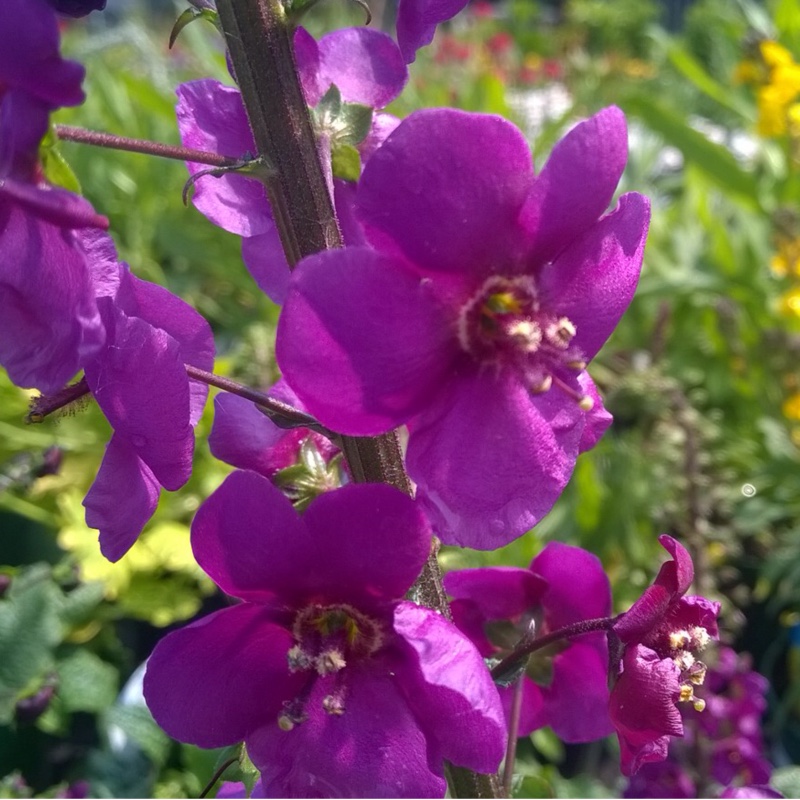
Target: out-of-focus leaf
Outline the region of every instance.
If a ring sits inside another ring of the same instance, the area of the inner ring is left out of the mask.
[[[170,746],[170,739],[159,727],[146,707],[141,705],[124,705],[116,704],[109,708],[104,717],[107,726],[116,726],[137,745],[152,762],[159,766],[163,765],[168,755]]]
[[[88,650],[82,649],[73,653],[57,665],[59,679],[58,696],[65,710],[69,712],[81,711],[99,712],[113,703],[118,691],[118,681],[116,669]]]
[[[663,137],[667,143],[679,149],[686,160],[711,177],[718,187],[735,195],[738,200],[754,208],[758,207],[757,187],[754,175],[744,170],[727,149],[711,141],[690,126],[683,115],[669,108],[661,102],[639,94],[629,94],[622,104],[626,112],[637,117],[649,127]]]

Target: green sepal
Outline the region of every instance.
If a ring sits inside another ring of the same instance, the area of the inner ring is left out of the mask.
[[[345,144],[333,147],[331,156],[332,170],[334,177],[349,181],[355,182],[359,179],[361,172],[361,159],[357,148],[352,145]]]
[[[199,19],[204,19],[210,22],[222,33],[222,30],[218,14],[215,10],[208,8],[198,8],[190,7],[180,14],[172,28],[169,39],[169,48],[172,48],[180,33],[191,23]]]
[[[80,195],[82,192],[79,180],[58,148],[59,139],[52,123],[39,146],[39,157],[44,175],[49,183]]]

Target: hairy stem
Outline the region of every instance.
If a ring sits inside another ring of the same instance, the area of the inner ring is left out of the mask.
[[[604,631],[610,629],[616,618],[598,618],[600,619],[585,620],[566,626],[539,638],[533,639],[524,638],[518,646],[507,656],[492,668],[491,674],[496,679],[513,673],[534,652],[561,640],[597,631]]]
[[[342,240],[331,198],[319,158],[315,134],[297,73],[293,49],[293,27],[280,0],[218,0],[217,9],[258,152],[270,163],[272,178],[266,188],[276,225],[290,266],[294,266],[301,258],[323,250],[342,246]],[[409,494],[411,490],[396,433],[391,432],[377,437],[342,437],[342,447],[354,481],[387,483]],[[450,617],[434,547],[415,588],[415,594],[421,602]],[[495,776],[482,776],[453,766],[451,773],[454,796],[499,797],[500,791]]]
[[[55,129],[59,139],[101,147],[139,153],[176,160],[200,163],[219,168],[240,166],[241,159],[209,152],[190,149],[142,139],[135,139],[67,125],[56,125]]]

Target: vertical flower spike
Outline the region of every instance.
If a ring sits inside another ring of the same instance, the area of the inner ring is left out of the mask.
[[[244,739],[253,763],[261,770],[264,797],[440,797],[445,794],[444,760],[484,773],[498,769],[505,742],[501,703],[481,656],[465,636],[434,612],[401,599],[428,557],[431,533],[427,522],[412,500],[388,485],[353,484],[315,498],[302,517],[267,479],[253,472],[236,472],[200,507],[192,526],[192,545],[197,561],[222,590],[243,601],[166,636],[149,659],[144,684],[145,699],[156,720],[172,737],[204,747],[225,746]],[[213,691],[197,692],[199,686],[214,687]]]
[[[407,423],[410,434],[406,465],[436,532],[445,543],[491,550],[507,543],[533,526],[548,512],[570,478],[578,453],[594,444],[610,421],[585,368],[615,327],[631,299],[638,280],[649,217],[648,200],[635,193],[623,195],[614,211],[604,215],[627,159],[625,119],[619,109],[611,107],[578,125],[557,145],[540,175],[534,176],[529,149],[520,131],[501,118],[446,109],[424,109],[406,118],[367,162],[357,190],[356,206],[371,248],[351,247],[309,256],[295,270],[278,330],[276,355],[284,375],[314,416],[331,429],[350,435],[374,435]]]
[[[451,605],[455,622],[474,642],[484,657],[501,657],[529,633],[528,626],[533,623],[539,637],[565,626],[585,620],[608,616],[611,608],[611,594],[608,580],[598,558],[579,548],[556,542],[548,544],[527,569],[492,567],[449,572],[444,578],[445,588],[454,599]],[[523,697],[518,735],[523,737],[549,724],[560,738],[567,742],[585,742],[604,737],[613,731],[608,712],[607,666],[609,652],[602,632],[577,637],[556,653],[534,654],[523,677]],[[514,687],[500,689],[507,720],[509,719]]]
[[[610,714],[620,740],[622,773],[627,776],[634,774],[644,763],[665,760],[670,736],[683,736],[684,726],[677,703],[689,703],[700,712],[705,706],[705,701],[695,696],[694,689],[703,684],[708,668],[694,656],[718,635],[717,620],[721,605],[696,596],[685,596],[693,578],[693,567],[689,552],[672,537],[663,534],[658,540],[674,559],[663,564],[655,581],[626,613],[619,616],[608,635],[613,664],[618,669],[610,700]]]

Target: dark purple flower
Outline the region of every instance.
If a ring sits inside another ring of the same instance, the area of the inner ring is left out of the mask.
[[[686,549],[670,536],[662,535],[658,540],[674,559],[663,564],[656,579],[630,609],[616,620],[610,633],[610,641],[613,663],[618,663],[618,674],[611,693],[610,713],[620,741],[622,773],[630,777],[643,764],[667,758],[669,736],[683,736],[684,728],[677,702],[692,703],[697,710],[704,708],[706,702],[695,697],[693,688],[703,683],[708,668],[693,655],[705,647],[712,638],[718,637],[717,618],[721,606],[702,597],[684,597],[694,577],[692,560]]]
[[[309,105],[316,105],[333,82],[337,85],[344,101],[380,108],[399,94],[407,79],[407,71],[393,41],[385,34],[366,28],[336,30],[316,42],[304,29],[297,29],[295,40],[299,71]],[[202,178],[194,184],[193,204],[211,221],[226,230],[242,237],[242,254],[245,264],[259,287],[276,303],[282,303],[288,286],[289,270],[263,185],[258,180],[235,174],[228,174],[216,179]],[[185,146],[235,157],[255,154],[256,150],[239,90],[209,79],[182,84],[178,89],[177,117],[182,141]],[[334,196],[344,237],[350,243],[361,243],[360,229],[348,223],[349,192],[342,181],[334,181]],[[370,135],[359,147],[365,159],[389,133],[397,122],[389,115],[375,114]],[[187,165],[192,176],[208,168],[190,161]]]
[[[452,18],[468,5],[469,0],[400,0],[396,23],[396,32],[398,44],[406,63],[410,63],[414,61],[418,49],[430,43],[433,39],[437,25]]]
[[[87,15],[93,11],[105,9],[107,0],[49,0],[50,4],[60,13],[72,17],[82,17]]]
[[[499,656],[514,647],[525,634],[530,623],[534,621],[538,637],[583,620],[610,616],[611,594],[608,580],[597,557],[579,548],[554,542],[548,544],[526,570],[510,567],[491,567],[450,572],[445,577],[445,588],[454,599],[451,605],[455,622],[474,642],[484,657]],[[564,742],[583,742],[601,738],[614,731],[609,718],[607,678],[608,652],[604,634],[599,632],[578,637],[554,655],[534,653],[522,678],[523,692],[519,736],[526,736],[548,724]],[[514,687],[500,689],[507,720],[510,714]]]
[[[87,525],[99,529],[101,551],[109,560],[116,561],[129,549],[156,508],[160,487],[175,491],[189,479],[194,445],[193,428],[200,418],[209,387],[188,379],[185,368],[186,363],[205,370],[213,369],[214,345],[209,324],[189,305],[160,286],[136,278],[125,264],[118,263],[111,238],[97,234],[83,237],[93,264],[98,304],[107,335],[102,349],[83,365],[89,389],[114,430],[96,479],[84,501]]]
[[[491,550],[528,531],[550,510],[572,473],[578,453],[594,445],[611,420],[584,368],[606,340],[630,301],[638,279],[649,214],[648,200],[637,194],[623,195],[616,210],[603,217],[626,161],[626,128],[620,109],[608,108],[574,128],[556,147],[542,172],[534,178],[530,151],[521,133],[502,118],[447,109],[426,109],[408,116],[366,164],[355,199],[370,247],[350,247],[305,258],[294,272],[278,331],[276,356],[285,376],[315,417],[337,432],[370,436],[404,424],[410,428],[407,467],[435,530],[444,542]]]
[[[268,796],[424,797],[444,795],[443,760],[484,772],[494,772],[503,756],[504,740],[502,711],[497,693],[480,655],[466,637],[436,613],[402,599],[428,556],[431,536],[427,521],[410,498],[385,485],[350,485],[316,497],[302,517],[269,481],[253,472],[236,472],[200,507],[192,526],[192,547],[198,562],[223,591],[243,601],[164,637],[150,657],[143,687],[153,717],[172,737],[204,747],[226,746],[243,739]]]

